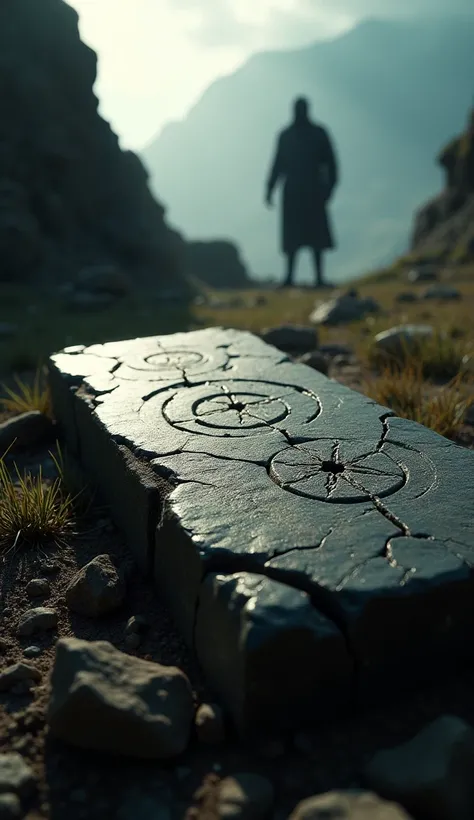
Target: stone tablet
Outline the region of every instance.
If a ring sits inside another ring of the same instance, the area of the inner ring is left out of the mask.
[[[55,411],[70,450],[105,499],[142,569],[153,576],[187,642],[194,647],[206,676],[242,731],[262,725],[291,727],[333,717],[375,699],[395,697],[402,689],[430,682],[472,660],[474,616],[474,454],[415,423],[397,418],[386,408],[303,365],[292,363],[285,355],[247,332],[216,329],[68,349],[50,358],[50,380]]]

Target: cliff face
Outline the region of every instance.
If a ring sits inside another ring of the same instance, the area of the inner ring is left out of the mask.
[[[412,242],[412,250],[430,255],[444,261],[463,262],[474,260],[474,108],[469,115],[466,127],[463,133],[454,139],[442,150],[437,159],[445,174],[445,186],[442,192],[422,207],[416,214]]]
[[[80,41],[77,12],[61,0],[0,0],[0,97],[2,114],[0,120],[0,280],[18,280],[30,276],[43,282],[60,281],[71,277],[84,265],[114,262],[129,271],[137,281],[153,278],[157,285],[175,286],[180,279],[183,240],[165,224],[164,209],[152,196],[148,188],[147,174],[137,155],[120,149],[116,135],[97,112],[98,101],[93,92],[97,62],[95,53]]]

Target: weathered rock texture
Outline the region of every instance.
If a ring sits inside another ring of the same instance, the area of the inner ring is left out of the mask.
[[[0,96],[2,111],[0,128],[0,280],[21,280],[29,276],[42,283],[74,280],[83,268],[93,265],[115,265],[131,274],[134,282],[152,283],[159,289],[186,290],[184,274],[209,263],[217,269],[227,265],[230,276],[246,276],[236,250],[229,244],[223,252],[211,245],[199,253],[165,223],[165,208],[149,193],[147,172],[134,152],[120,150],[117,136],[97,112],[98,101],[93,92],[97,67],[96,54],[80,40],[77,12],[62,0],[3,0],[0,4]]]
[[[443,191],[420,209],[416,215],[412,243],[412,249],[444,261],[466,262],[474,259],[474,107],[470,112],[464,132],[453,140],[442,150],[437,159],[445,174],[445,186]]]
[[[278,723],[287,727],[327,719],[377,698],[394,697],[407,687],[433,680],[472,658],[474,539],[472,529],[472,499],[474,495],[474,454],[415,423],[394,417],[393,413],[306,366],[290,362],[286,355],[246,332],[213,328],[201,331],[69,349],[51,358],[50,379],[55,411],[70,448],[99,489],[144,571],[152,575],[186,640],[195,647],[201,667],[240,727]]]

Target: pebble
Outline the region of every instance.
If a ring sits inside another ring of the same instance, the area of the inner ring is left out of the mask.
[[[23,650],[24,657],[31,658],[39,656],[42,652],[42,648],[36,645],[32,645],[27,647]]]
[[[57,625],[58,619],[58,615],[57,610],[43,607],[38,607],[26,611],[21,617],[18,627],[18,634],[21,636],[29,636],[37,632],[54,629]]]
[[[50,595],[50,586],[49,582],[45,579],[37,578],[38,579],[33,579],[27,584],[26,589],[27,594],[31,597],[42,597]]]

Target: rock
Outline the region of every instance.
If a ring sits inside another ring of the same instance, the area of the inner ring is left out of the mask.
[[[0,691],[10,690],[20,682],[29,681],[37,681],[41,680],[41,672],[35,667],[23,662],[18,662],[0,671]]]
[[[45,579],[39,579],[33,579],[27,584],[26,589],[27,594],[31,597],[44,597],[50,595],[50,583]]]
[[[141,758],[167,759],[181,754],[187,746],[194,712],[191,687],[185,674],[175,667],[168,667],[133,657],[119,651],[106,641],[90,642],[73,638],[58,640],[51,681],[52,689],[47,718],[52,735],[78,747]]]
[[[417,817],[427,817],[431,820],[472,820],[474,813],[474,729],[456,716],[444,715],[428,725],[410,741],[395,748],[382,751],[375,755],[365,771],[369,786],[386,798],[400,803]]]
[[[400,303],[410,303],[418,301],[418,295],[411,291],[404,291],[399,293],[396,297],[396,301]]]
[[[139,615],[134,615],[129,618],[125,627],[125,634],[128,635],[144,632],[149,628],[149,623],[147,619],[143,616]]]
[[[207,744],[214,745],[222,743],[225,739],[225,731],[223,711],[218,704],[203,703],[199,707],[196,713],[195,720],[196,733],[200,742]]]
[[[460,300],[462,296],[461,292],[456,288],[441,284],[437,284],[426,289],[423,294],[423,299],[432,299],[444,301]]]
[[[72,580],[66,590],[65,596],[67,604],[71,610],[83,615],[94,617],[104,615],[118,608],[123,602],[126,591],[124,580],[119,574],[109,555],[105,554],[98,556],[81,568]]]
[[[28,658],[37,657],[42,653],[42,648],[36,645],[32,645],[27,647],[23,650],[23,652],[24,656]]]
[[[408,272],[407,277],[408,281],[413,284],[421,282],[432,281],[436,281],[438,278],[438,268],[432,265],[421,265],[413,268]]]
[[[25,448],[34,446],[42,442],[51,435],[53,428],[52,420],[38,411],[29,411],[8,419],[0,424],[0,456],[8,449],[12,447],[19,448]]]
[[[380,311],[380,307],[374,299],[370,298],[360,298],[355,291],[350,291],[323,303],[316,307],[310,316],[310,321],[315,324],[328,325],[335,325],[349,322],[359,320],[370,314],[376,313]]]
[[[0,340],[9,338],[17,334],[19,329],[17,325],[5,322],[0,322]]]
[[[328,357],[321,353],[320,351],[316,350],[317,351],[308,352],[299,358],[299,362],[313,368],[313,369],[326,375],[328,374],[330,361]]]
[[[0,753],[0,794],[13,793],[22,799],[28,798],[34,790],[35,786],[35,778],[31,768],[20,754],[16,752]]]
[[[113,265],[97,265],[84,268],[79,272],[76,281],[76,288],[80,291],[97,294],[105,294],[118,297],[128,295],[132,290],[132,283],[130,277]]]
[[[330,792],[306,799],[300,802],[290,816],[289,820],[410,820],[409,815],[399,806],[394,803],[383,800],[376,795],[369,792],[357,791]]]
[[[0,794],[0,820],[21,820],[23,814],[19,798],[14,793],[8,792],[6,793]]]
[[[270,781],[259,775],[251,773],[239,773],[222,779],[218,787],[216,816],[236,820],[263,820],[269,816],[273,807],[274,797],[273,787]]]
[[[261,331],[261,337],[265,342],[274,346],[286,353],[291,353],[312,351],[317,347],[318,341],[318,337],[315,330],[306,326],[290,325],[283,325],[279,327],[267,328]]]
[[[54,609],[42,607],[37,607],[27,611],[21,616],[18,628],[18,635],[23,636],[29,636],[37,632],[45,631],[54,629],[57,625],[58,619],[58,612]]]
[[[400,325],[388,329],[377,334],[374,339],[374,348],[389,357],[398,358],[415,353],[418,348],[428,340],[434,337],[435,333],[434,328],[428,325]]]
[[[140,646],[141,640],[140,635],[135,632],[129,634],[125,636],[125,645],[127,649],[132,650],[136,650]]]
[[[344,356],[348,357],[353,355],[353,350],[350,346],[339,343],[320,344],[317,351],[330,358],[334,358],[338,356]]]

